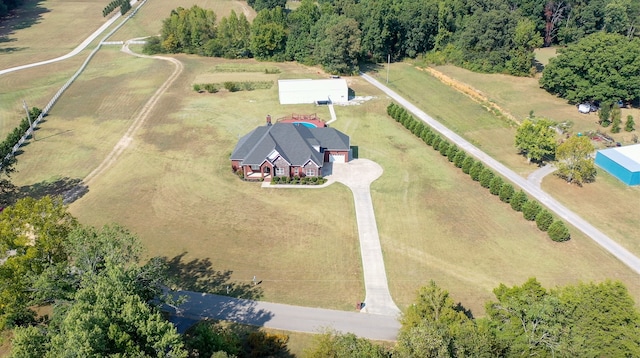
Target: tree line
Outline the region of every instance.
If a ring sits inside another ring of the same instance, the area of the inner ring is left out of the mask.
[[[639,35],[636,27],[640,17],[640,6],[629,0],[566,1],[562,2],[527,0],[496,1],[488,0],[469,2],[462,0],[372,0],[368,1],[346,0],[302,0],[301,5],[294,10],[283,9],[283,1],[256,0],[249,3],[259,12],[253,22],[249,23],[244,15],[233,14],[217,23],[214,12],[196,7],[175,9],[164,22],[161,39],[155,40],[147,47],[147,52],[182,52],[231,58],[254,57],[260,60],[281,61],[296,61],[306,64],[319,64],[332,73],[353,73],[364,63],[417,57],[423,55],[430,62],[449,62],[476,71],[507,73],[517,75],[530,75],[533,70],[533,49],[544,45],[571,44],[593,33],[606,32],[630,38]]]
[[[24,1],[22,0],[0,0],[0,17],[6,16],[10,11],[17,8],[22,5]]]
[[[328,332],[315,338],[313,345],[307,351],[308,357],[375,357],[382,358],[427,357],[516,357],[528,356],[549,357],[631,357],[640,355],[640,314],[625,286],[621,282],[581,283],[546,290],[535,278],[531,278],[522,285],[510,287],[502,284],[493,290],[495,299],[485,303],[486,318],[474,318],[471,312],[459,303],[433,281],[418,290],[414,303],[409,306],[401,319],[402,327],[396,344],[390,347],[373,343],[350,334]]]

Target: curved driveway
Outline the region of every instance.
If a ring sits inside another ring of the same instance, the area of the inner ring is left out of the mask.
[[[470,154],[521,188],[530,195],[535,198],[561,218],[581,231],[637,273],[640,274],[640,259],[575,213],[567,208],[536,185],[528,181],[482,151],[437,121],[393,91],[369,75],[361,73],[361,77],[378,88],[423,121]]]
[[[376,163],[367,159],[356,159],[346,163],[333,163],[330,178],[349,187],[353,194],[363,267],[366,295],[362,311],[367,313],[397,317],[402,313],[393,301],[389,291],[384,263],[373,205],[370,193],[370,184],[382,175],[383,169]]]

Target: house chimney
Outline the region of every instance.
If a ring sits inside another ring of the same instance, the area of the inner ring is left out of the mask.
[[[266,119],[267,126],[271,126],[272,124],[271,117],[272,116],[268,115],[267,114]]]

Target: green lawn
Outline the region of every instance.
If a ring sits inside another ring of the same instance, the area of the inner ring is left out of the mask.
[[[477,113],[472,110],[479,105],[462,95],[450,94],[454,91],[433,78],[425,79],[430,76],[406,64],[396,64],[391,67],[390,77],[393,86],[404,95],[415,93],[429,94],[425,96],[412,96],[414,103],[422,103],[423,110],[438,119],[467,138],[515,171],[525,176],[537,167],[526,164],[522,157],[515,154],[512,143],[515,133],[515,129],[502,127],[500,119],[487,120],[488,113]],[[640,189],[627,187],[601,170],[596,182],[582,187],[571,186],[555,176],[550,176],[544,179],[544,188],[566,205],[637,255],[640,255],[640,243],[637,238],[637,225],[634,215],[640,196]],[[516,77],[497,74],[483,74],[471,72],[454,66],[438,66],[439,71],[478,90],[489,99],[519,118],[524,118],[532,109],[537,116],[543,116],[559,122],[569,120],[575,124],[572,129],[575,133],[598,129],[606,131],[595,123],[597,114],[586,115],[578,113],[575,107],[539,88],[537,79]],[[441,115],[442,107],[433,102],[442,99],[443,94],[456,102],[455,111],[465,111],[461,113],[447,113]],[[629,145],[636,132],[623,132],[613,135],[615,139]],[[488,137],[477,136],[473,128],[486,128],[487,124],[493,127],[489,131],[497,135]],[[640,122],[640,109],[625,108],[623,112],[623,122],[629,114]],[[420,81],[394,81],[397,78],[418,77]],[[460,125],[455,118],[466,118],[465,125]]]

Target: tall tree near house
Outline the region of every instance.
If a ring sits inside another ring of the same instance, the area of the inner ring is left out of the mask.
[[[592,155],[595,149],[589,138],[584,136],[572,136],[563,143],[558,146],[556,153],[557,165],[558,169],[556,174],[570,183],[575,183],[580,186],[584,183],[595,181],[596,171]]]
[[[556,124],[547,119],[539,119],[535,122],[529,119],[525,119],[517,131],[515,139],[515,145],[518,150],[527,157],[527,161],[542,161],[543,159],[553,157],[555,153],[557,144],[556,141],[556,130],[552,127]]]
[[[253,21],[251,28],[251,50],[255,58],[259,60],[273,60],[278,61],[284,59],[287,39],[287,28],[286,15],[280,6],[270,10],[266,9],[261,10]]]
[[[315,39],[311,33],[314,26],[320,18],[321,14],[318,5],[312,0],[303,0],[298,8],[291,12],[287,18],[289,30],[286,46],[286,51],[287,59],[297,61],[301,63],[313,63],[312,55],[315,43]]]
[[[342,16],[331,15],[324,28],[323,36],[317,43],[314,56],[327,72],[342,74],[354,74],[359,68],[359,58],[361,46],[360,41],[360,37],[361,33],[355,20]]]

